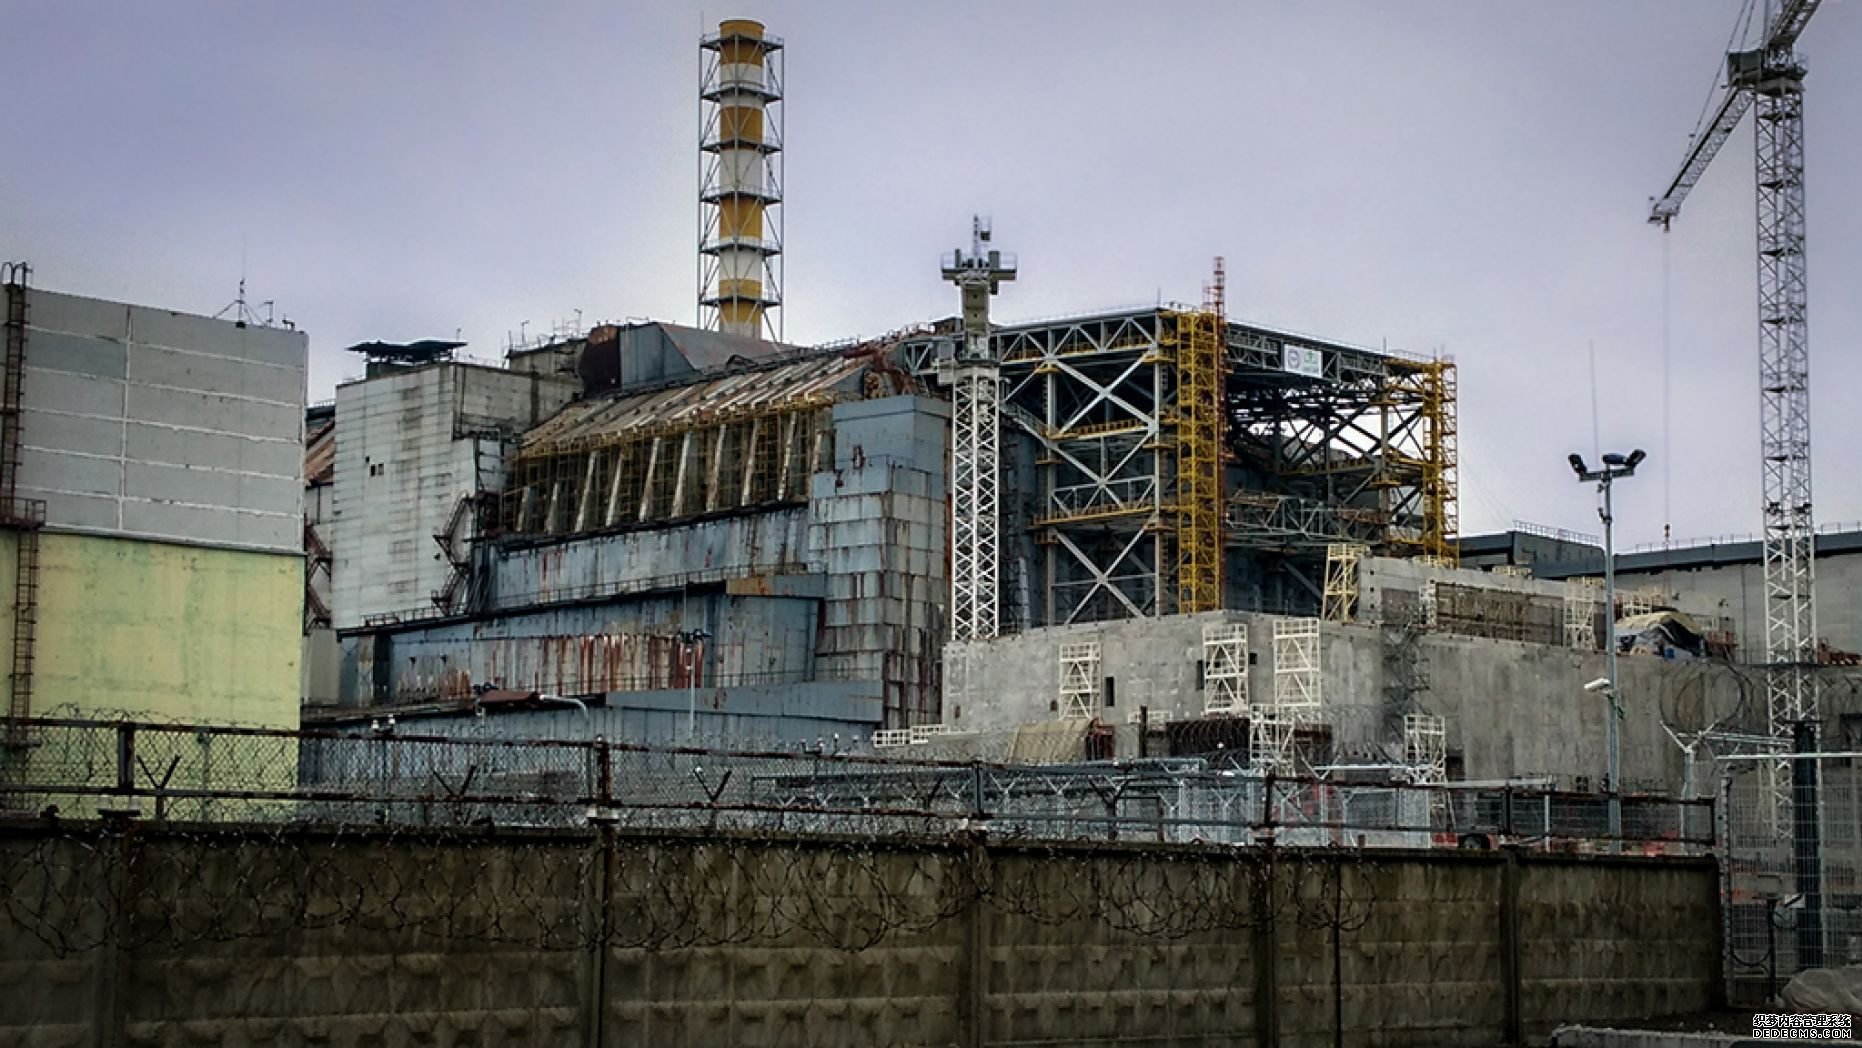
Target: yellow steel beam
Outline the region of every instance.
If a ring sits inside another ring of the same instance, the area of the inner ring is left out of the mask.
[[[1177,426],[1177,609],[1181,614],[1220,610],[1223,596],[1222,475],[1223,385],[1224,381],[1223,340],[1225,325],[1221,303],[1221,267],[1218,259],[1215,283],[1210,287],[1203,312],[1176,314]]]

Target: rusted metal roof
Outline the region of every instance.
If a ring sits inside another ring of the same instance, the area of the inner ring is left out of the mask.
[[[527,456],[573,450],[618,439],[634,431],[692,427],[767,410],[826,404],[859,396],[860,377],[871,361],[863,356],[835,353],[804,358],[773,366],[649,392],[599,398],[573,403],[529,432],[524,438],[522,453]]]
[[[332,418],[306,430],[304,457],[304,475],[306,487],[332,483],[334,476],[335,437],[335,422]]]
[[[773,355],[793,353],[798,347],[744,336],[659,322],[658,327],[677,352],[697,371],[717,370],[739,362],[754,362]]]

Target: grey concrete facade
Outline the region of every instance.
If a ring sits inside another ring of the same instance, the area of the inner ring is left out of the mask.
[[[673,693],[682,712],[694,687],[709,729],[745,741],[811,739],[828,732],[865,735],[880,727],[936,722],[944,596],[946,406],[928,398],[901,394],[832,405],[832,452],[792,504],[625,530],[480,544],[476,604],[456,616],[343,629],[342,704],[388,706],[465,700],[479,687],[580,697],[614,709],[660,710],[659,692]],[[651,730],[659,742],[683,739],[685,717],[669,720],[644,712],[627,726]],[[711,635],[693,651],[679,636],[691,630]],[[355,559],[339,544],[339,582]],[[357,453],[339,444],[339,458]]]
[[[1602,651],[1427,632],[1415,638],[1426,686],[1413,696],[1421,709],[1445,717],[1451,762],[1467,780],[1549,779],[1560,788],[1595,788],[1606,777],[1605,703],[1583,686],[1603,674]],[[995,731],[1056,718],[1061,645],[1091,640],[1101,645],[1101,674],[1113,682],[1114,704],[1101,719],[1123,724],[1142,706],[1154,721],[1198,719],[1203,710],[1203,628],[1213,622],[1242,622],[1249,626],[1251,695],[1264,702],[1274,691],[1273,615],[1224,612],[1034,630],[977,646],[973,670],[988,701],[950,712],[949,724],[964,730]],[[1626,657],[1618,664],[1625,712],[1621,761],[1625,786],[1681,793],[1685,784],[1706,789],[1710,773],[1698,767],[1691,781],[1683,754],[1662,728],[1663,720],[1700,727],[1741,710],[1751,682],[1738,667],[1709,663],[1672,663],[1649,657]],[[1385,741],[1383,710],[1393,683],[1383,628],[1375,626],[1326,623],[1321,626],[1322,718],[1339,744],[1373,748]]]
[[[506,440],[569,401],[574,383],[559,377],[447,362],[345,384],[337,389],[336,469],[332,527],[334,623],[338,630],[359,626],[371,616],[401,614],[433,608],[434,595],[445,587],[453,570],[434,539],[450,524],[461,500],[497,490],[501,484]],[[470,514],[459,525],[458,541],[469,544],[477,520]]]
[[[23,416],[18,494],[46,501],[47,527],[73,532],[295,554],[302,550],[302,444],[308,339],[300,333],[32,289],[22,390]]]
[[[1739,639],[1738,659],[1753,663],[1765,662],[1764,576],[1759,544],[1755,541],[1736,541],[1620,554],[1616,569],[1622,585],[1656,588],[1690,607],[1706,609],[1732,620]],[[1818,635],[1843,651],[1862,652],[1862,531],[1818,535],[1815,566]],[[1553,578],[1601,574],[1600,559],[1536,568],[1540,575]]]

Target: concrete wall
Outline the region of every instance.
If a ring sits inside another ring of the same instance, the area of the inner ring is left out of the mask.
[[[1765,663],[1766,630],[1763,565],[1754,562],[1706,567],[1640,571],[1619,571],[1620,584],[1657,588],[1691,604],[1710,608],[1734,621],[1739,641],[1738,658],[1751,663]],[[1862,553],[1847,552],[1816,559],[1817,633],[1838,649],[1862,653]]]
[[[308,336],[301,332],[249,326],[155,309],[35,290],[28,293],[30,314],[25,361],[19,495],[46,500],[48,528],[291,553],[301,550],[302,444]]]
[[[699,745],[742,750],[785,749],[832,740],[836,735],[847,745],[869,737],[881,714],[880,686],[877,681],[812,681],[798,684],[673,687],[586,696],[587,713],[563,704],[528,710],[491,710],[482,720],[467,709],[403,710],[396,715],[401,732],[468,739],[556,739],[585,740],[594,736],[655,745]],[[352,728],[379,718],[379,713],[352,714],[354,720],[320,722],[319,726]]]
[[[716,582],[724,579],[788,575],[821,569],[807,542],[808,513],[800,507],[665,527],[498,550],[492,567],[487,606],[498,609],[516,609],[540,603],[678,588],[685,583]]]
[[[21,826],[0,832],[0,894],[49,902],[0,906],[0,1045],[127,1041],[147,1045],[289,1043],[619,1045],[986,1045],[1079,1044],[1475,1046],[1542,1034],[1553,1025],[1703,1010],[1712,1003],[1719,976],[1716,879],[1711,863],[1452,852],[1418,853],[1208,851],[1115,845],[1027,848],[1001,843],[764,839],[570,831],[414,833],[139,829],[129,837]]]
[[[1427,632],[1415,640],[1426,687],[1414,696],[1421,709],[1446,717],[1450,755],[1459,754],[1467,779],[1551,776],[1563,788],[1598,784],[1607,772],[1604,701],[1582,687],[1604,673],[1603,652]],[[1201,670],[1203,626],[1230,620],[1248,624],[1251,656],[1250,692],[1260,702],[1273,696],[1273,616],[1225,612],[1033,630],[980,645],[973,665],[985,702],[949,712],[949,724],[983,732],[1054,719],[1059,682],[1059,648],[1064,644],[1095,640],[1101,647],[1101,677],[1114,679],[1114,706],[1103,710],[1102,719],[1123,724],[1142,705],[1156,718],[1184,719],[1202,716]],[[1672,663],[1648,657],[1624,657],[1618,661],[1624,708],[1622,771],[1626,787],[1681,791],[1687,779],[1684,759],[1661,726],[1664,715],[1676,724],[1701,726],[1739,711],[1752,682],[1736,668],[1712,663]],[[1379,627],[1325,623],[1321,630],[1322,696],[1335,740],[1354,745],[1378,744],[1391,671],[1383,632]],[[1695,776],[1697,788],[1711,785],[1704,769]]]
[[[1056,718],[1060,677],[1059,652],[1061,645],[1096,641],[1101,649],[1101,678],[1113,677],[1113,706],[1103,710],[1102,719],[1121,723],[1142,706],[1159,719],[1183,720],[1203,715],[1198,662],[1203,659],[1203,629],[1208,624],[1232,622],[1248,623],[1256,664],[1251,670],[1250,688],[1257,696],[1271,695],[1272,683],[1270,616],[1229,611],[1141,620],[1116,620],[1030,630],[972,646],[976,693],[987,700],[946,711],[946,723],[970,731],[996,731]]]
[[[815,635],[819,618],[819,579],[815,596],[738,595],[726,592],[724,584],[636,595],[583,605],[539,608],[440,624],[351,636],[346,643],[344,691],[378,704],[460,699],[479,686],[576,696],[685,686],[693,675],[704,686],[794,683],[814,678]],[[676,635],[685,630],[707,630],[713,637],[700,647],[694,674],[686,666],[687,651]]]
[[[444,363],[338,386],[336,472],[332,528],[334,624],[338,630],[361,625],[368,616],[428,608],[452,571],[433,537],[447,526],[460,498],[481,491],[496,491],[502,482],[503,444],[489,431],[530,426],[565,403],[574,389],[570,381],[467,364]]]
[[[814,475],[811,482],[808,541],[811,556],[826,568],[828,592],[818,657],[822,675],[838,679],[877,679],[885,682],[885,727],[940,722],[939,673],[948,598],[947,546],[948,496],[945,470],[948,442],[948,405],[925,397],[902,396],[837,404],[833,410],[835,469]]]
[[[141,717],[197,723],[297,727],[299,710],[302,579],[302,557],[48,532],[41,535],[38,621],[34,673],[34,712],[39,715],[85,716],[130,711]],[[0,590],[10,595],[17,567],[18,536],[0,532]],[[11,665],[14,608],[10,599],[0,603],[0,665]],[[8,695],[11,681],[0,681]]]

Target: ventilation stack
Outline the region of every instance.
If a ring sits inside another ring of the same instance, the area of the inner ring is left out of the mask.
[[[701,92],[703,107],[700,145],[699,308],[701,328],[779,341],[782,263],[782,41],[765,33],[762,23],[743,19],[721,21],[718,32],[701,40],[704,69]]]

